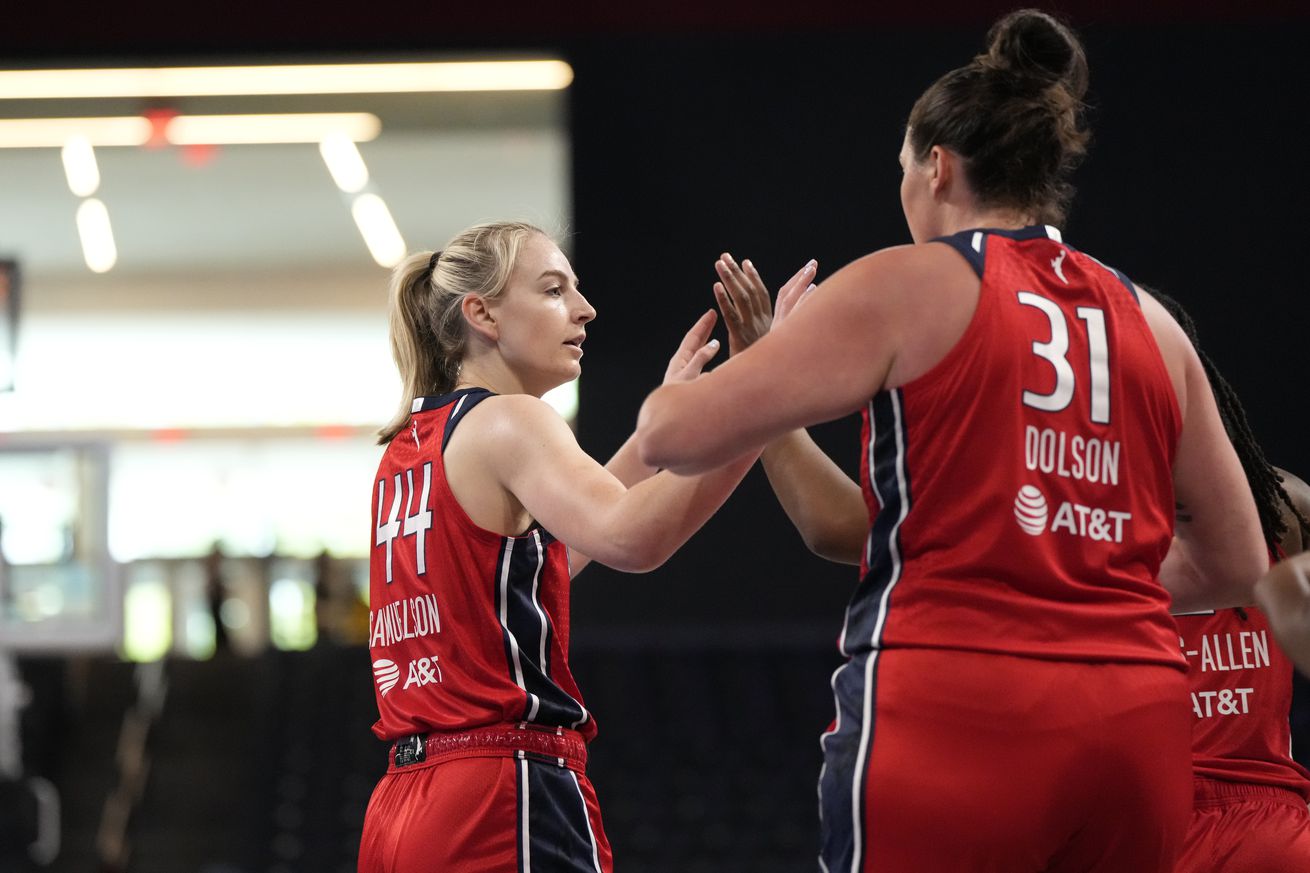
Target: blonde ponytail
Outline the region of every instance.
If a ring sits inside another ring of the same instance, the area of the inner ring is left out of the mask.
[[[472,226],[454,237],[442,252],[420,252],[409,255],[393,270],[389,288],[390,311],[389,318],[392,353],[403,384],[401,403],[395,415],[379,432],[379,444],[387,443],[404,428],[410,417],[413,402],[417,397],[450,393],[457,383],[467,341],[467,331],[461,308],[462,298],[471,293],[492,300],[504,291],[523,242],[534,235],[547,235],[534,225],[517,222],[499,222]]]

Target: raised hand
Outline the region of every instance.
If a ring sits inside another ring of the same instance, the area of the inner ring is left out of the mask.
[[[718,319],[713,309],[706,311],[686,333],[678,349],[670,360],[664,379],[665,384],[673,382],[689,381],[697,377],[719,349],[719,342],[709,338]]]
[[[715,265],[721,281],[714,284],[714,293],[728,330],[730,355],[735,355],[756,341],[797,306],[807,292],[815,287],[812,283],[818,264],[812,260],[805,265],[779,290],[776,311],[771,304],[768,289],[748,258],[739,266],[729,253],[724,253]]]

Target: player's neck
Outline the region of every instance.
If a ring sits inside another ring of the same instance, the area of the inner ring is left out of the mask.
[[[985,228],[1007,230],[1016,230],[1036,224],[1036,220],[1032,215],[1011,209],[988,209],[963,208],[950,210],[943,218],[941,236],[949,236],[960,232],[977,228]]]
[[[456,390],[473,387],[481,387],[500,395],[528,393],[521,381],[502,359],[495,355],[476,355],[471,358],[466,358],[461,365],[456,385]]]

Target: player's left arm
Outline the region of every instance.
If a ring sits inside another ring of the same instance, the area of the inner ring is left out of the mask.
[[[1310,553],[1304,553],[1280,562],[1255,584],[1255,598],[1258,605],[1266,613],[1272,630],[1282,649],[1305,675],[1310,676]]]

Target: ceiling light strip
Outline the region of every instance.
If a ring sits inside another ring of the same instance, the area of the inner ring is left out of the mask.
[[[177,145],[251,144],[319,142],[331,134],[340,133],[355,141],[368,141],[376,138],[381,128],[380,120],[372,113],[304,113],[300,114],[198,115],[180,115],[170,120],[165,127],[165,140]]]
[[[0,99],[170,98],[175,97],[268,95],[560,90],[572,83],[573,71],[567,63],[557,60],[296,65],[201,67],[13,70],[0,71]]]
[[[81,136],[92,146],[141,146],[150,139],[152,128],[149,120],[139,116],[121,117],[13,119],[0,119],[0,148],[62,148],[72,137]]]
[[[162,139],[176,145],[212,145],[298,143],[317,143],[334,134],[341,134],[356,142],[375,140],[381,129],[381,121],[372,113],[299,113],[295,114],[209,115],[178,115],[165,123]],[[0,148],[62,148],[72,137],[81,136],[93,147],[140,146],[150,141],[154,132],[152,121],[140,116],[113,117],[0,119]]]

